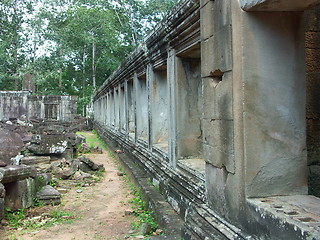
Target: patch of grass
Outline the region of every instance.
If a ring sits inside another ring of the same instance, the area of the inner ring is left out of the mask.
[[[130,187],[133,195],[133,198],[128,202],[132,204],[131,205],[134,212],[133,214],[137,217],[138,221],[133,222],[131,225],[133,229],[137,229],[144,223],[150,224],[151,228],[151,231],[147,234],[150,234],[155,231],[158,227],[158,226],[155,220],[153,211],[149,211],[147,210],[145,201],[142,199],[142,195],[141,190],[135,187],[134,184],[130,183]]]
[[[99,137],[97,133],[93,130],[92,133],[94,134],[91,134],[87,132],[77,132],[77,134],[79,134],[83,135],[86,139],[86,143],[92,148],[96,146],[98,146],[106,150],[108,149],[104,141]]]
[[[6,209],[5,210],[5,219],[7,220],[9,228],[13,229],[26,230],[33,230],[42,228],[46,228],[56,224],[59,224],[64,222],[66,223],[71,222],[74,218],[71,213],[63,211],[57,208],[54,208],[50,213],[39,215],[41,216],[29,217],[27,215],[27,209],[20,209],[16,211],[13,211],[8,208]]]

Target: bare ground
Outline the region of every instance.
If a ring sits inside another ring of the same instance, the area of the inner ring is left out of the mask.
[[[132,232],[130,223],[136,220],[133,215],[125,216],[125,211],[131,207],[128,202],[131,198],[130,191],[128,184],[124,181],[122,176],[118,176],[118,167],[116,161],[104,150],[104,154],[87,154],[93,161],[104,164],[106,170],[103,174],[101,181],[87,187],[78,187],[71,181],[66,180],[61,183],[69,188],[67,193],[62,196],[62,204],[57,208],[72,213],[75,218],[71,223],[61,223],[45,229],[27,230],[11,230],[6,227],[0,230],[0,239],[39,240],[68,240],[111,239],[109,240],[124,239],[138,239],[129,236]],[[42,212],[41,208],[36,208],[31,211]],[[48,206],[43,209],[48,210]]]

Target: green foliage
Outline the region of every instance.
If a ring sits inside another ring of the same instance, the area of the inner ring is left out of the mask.
[[[134,214],[138,219],[139,220],[131,224],[134,229],[138,229],[143,223],[147,223],[151,225],[151,230],[149,234],[150,234],[155,231],[158,227],[158,226],[155,220],[153,212],[151,211],[146,210],[146,206],[145,202],[142,198],[141,190],[136,188],[131,182],[130,186],[132,191],[133,197],[130,201]]]
[[[177,0],[120,0],[112,1],[94,0],[90,1],[80,0],[47,0],[43,1],[37,0],[5,0],[0,2],[0,90],[8,90],[21,89],[21,81],[25,74],[31,74],[36,86],[36,93],[46,95],[51,94],[60,95],[78,95],[78,113],[82,113],[85,107],[90,103],[93,92],[106,80],[125,58],[142,40],[144,36],[155,24],[175,4]]]
[[[37,198],[34,198],[33,201],[33,206],[36,207],[40,207],[44,206],[44,203]]]
[[[58,208],[54,208],[51,212],[46,215],[48,216],[28,217],[27,214],[27,210],[25,209],[20,209],[16,211],[11,211],[9,208],[5,209],[5,218],[8,222],[8,224],[9,228],[14,229],[26,229],[30,230],[49,227],[50,226],[64,222],[66,222],[72,220],[73,218],[71,213],[60,210]]]

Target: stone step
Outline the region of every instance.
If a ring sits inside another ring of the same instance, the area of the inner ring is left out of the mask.
[[[29,177],[35,177],[37,172],[35,168],[30,166],[24,165],[8,165],[8,166],[0,168],[0,182],[2,183],[6,183],[13,182],[25,179]]]

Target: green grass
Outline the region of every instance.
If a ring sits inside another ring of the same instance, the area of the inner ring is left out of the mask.
[[[72,214],[68,212],[57,209],[59,208],[54,208],[47,216],[27,217],[27,209],[20,209],[16,211],[11,211],[9,208],[5,209],[5,219],[7,220],[9,228],[11,229],[36,230],[42,228],[46,228],[51,226],[57,224],[64,222],[71,222],[73,219]]]
[[[133,229],[138,229],[143,223],[147,223],[151,225],[151,230],[149,233],[149,235],[153,232],[158,228],[158,226],[155,220],[153,211],[148,211],[146,205],[145,201],[142,199],[142,195],[141,190],[136,187],[135,187],[133,183],[129,183],[133,196],[133,197],[129,202],[134,212],[133,214],[137,217],[138,221],[133,222],[131,225]]]
[[[98,146],[105,150],[107,150],[108,149],[106,145],[103,141],[97,134],[93,129],[92,133],[88,132],[77,132],[77,134],[83,135],[86,139],[86,143],[92,148],[96,146]]]

